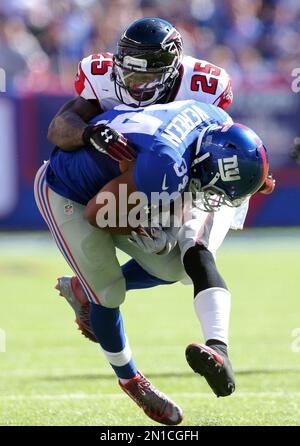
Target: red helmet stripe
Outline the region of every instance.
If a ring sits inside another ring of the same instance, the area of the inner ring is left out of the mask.
[[[260,151],[262,157],[263,163],[263,172],[261,181],[257,189],[258,191],[265,181],[267,177],[268,171],[268,163],[265,150],[261,142],[260,143],[258,147]]]
[[[262,157],[263,163],[263,171],[262,178],[257,188],[258,191],[265,181],[267,177],[268,171],[268,163],[265,150],[263,146],[261,141],[254,132],[251,132],[252,135],[258,146],[258,148]],[[233,124],[247,131],[251,131],[249,128],[244,125],[240,123],[235,123]]]

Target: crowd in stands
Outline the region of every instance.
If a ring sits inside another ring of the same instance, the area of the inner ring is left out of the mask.
[[[117,41],[126,27],[134,20],[143,17],[162,17],[172,22],[183,35],[185,53],[197,57],[208,60],[227,69],[234,81],[235,89],[245,82],[256,83],[259,78],[262,82],[270,78],[290,76],[293,69],[299,65],[300,55],[300,0],[295,0],[46,0],[0,0],[0,66],[6,71],[7,91],[22,91],[73,94],[73,81],[79,60],[86,55],[102,51],[115,52]]]

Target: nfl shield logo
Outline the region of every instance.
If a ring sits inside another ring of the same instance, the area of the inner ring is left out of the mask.
[[[73,214],[74,210],[73,209],[73,204],[71,202],[67,202],[64,206],[64,213],[69,216]]]

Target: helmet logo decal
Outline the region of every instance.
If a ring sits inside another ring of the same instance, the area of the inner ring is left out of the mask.
[[[221,177],[222,180],[226,182],[229,181],[236,181],[241,179],[239,172],[238,162],[237,155],[234,155],[234,156],[226,158],[220,159],[218,159],[218,164],[219,170]]]
[[[108,143],[111,138],[112,140],[113,136],[108,134],[111,132],[110,131],[109,129],[104,130],[106,131],[101,132],[101,135],[106,137],[105,140],[106,143]]]
[[[172,28],[167,35],[166,35],[161,44],[162,49],[167,51],[170,53],[177,53],[178,55],[178,50],[175,41],[178,40],[179,36],[179,35],[178,31],[174,28]]]

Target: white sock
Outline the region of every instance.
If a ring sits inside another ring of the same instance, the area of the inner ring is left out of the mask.
[[[111,365],[121,367],[127,364],[132,358],[132,354],[129,343],[127,338],[126,336],[126,340],[125,345],[122,351],[118,352],[110,352],[105,350],[100,346],[104,354]]]
[[[200,322],[204,336],[205,342],[210,339],[216,339],[223,342],[228,346],[228,335],[230,314],[231,302],[231,295],[229,291],[223,288],[215,287],[204,290],[198,293],[194,300],[195,311]]]

